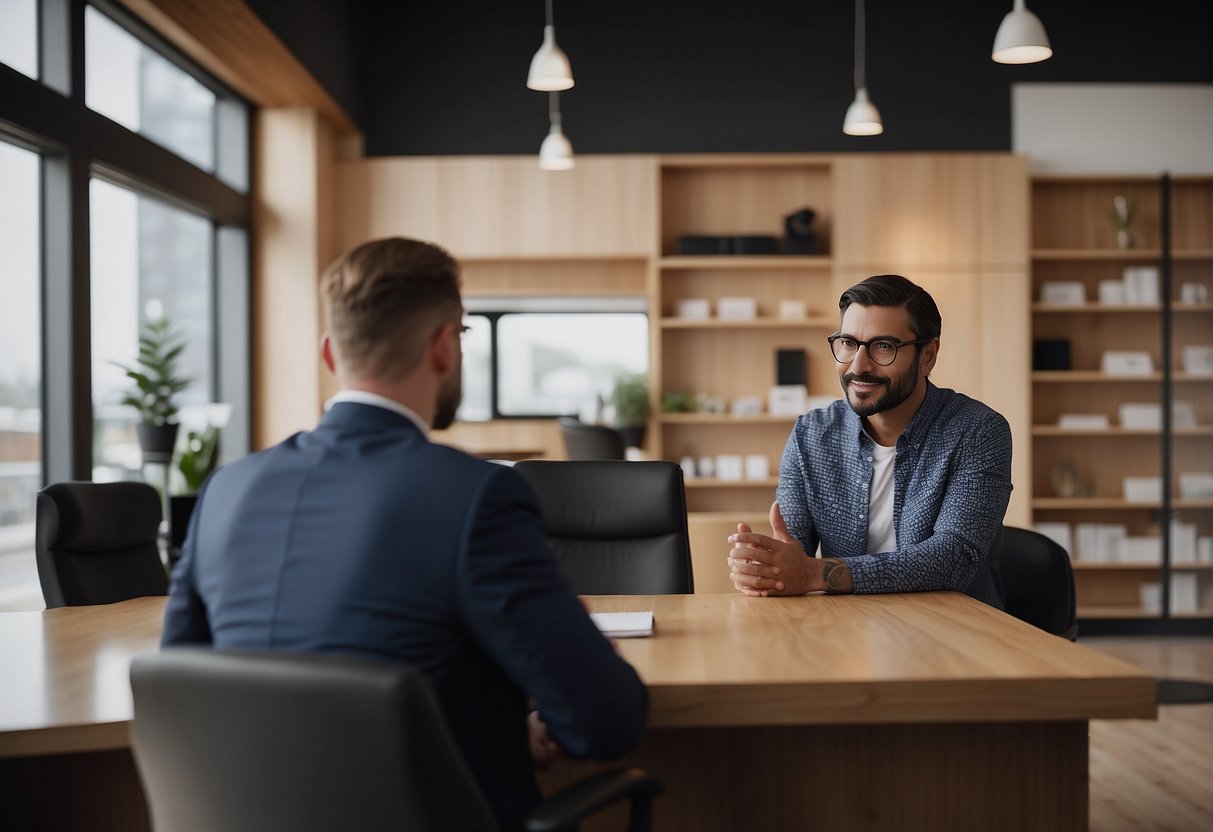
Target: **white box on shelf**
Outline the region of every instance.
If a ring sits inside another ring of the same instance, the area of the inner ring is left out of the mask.
[[[1196,523],[1185,523],[1174,519],[1171,524],[1171,563],[1176,564],[1197,564],[1197,535],[1198,529]]]
[[[1130,304],[1138,304],[1147,305],[1160,303],[1159,284],[1159,271],[1157,267],[1147,266],[1125,267],[1123,271],[1123,281],[1125,288],[1126,302]]]
[[[1123,489],[1124,499],[1131,502],[1154,502],[1162,500],[1162,478],[1157,476],[1126,476],[1123,481]]]
[[[1161,583],[1157,582],[1144,582],[1139,585],[1140,602],[1143,612],[1156,615],[1161,614]]]
[[[675,313],[677,318],[691,320],[706,320],[711,318],[710,300],[706,298],[686,298],[677,300],[675,306]]]
[[[1124,281],[1119,280],[1105,280],[1099,282],[1098,289],[1098,299],[1101,304],[1110,305],[1124,305],[1126,302],[1126,294]]]
[[[1170,609],[1172,613],[1181,614],[1195,613],[1197,609],[1197,575],[1192,572],[1171,574],[1171,588]]]
[[[1177,400],[1172,401],[1172,428],[1193,428],[1197,427],[1197,422],[1193,403],[1189,401]]]
[[[1183,361],[1184,371],[1190,375],[1206,377],[1213,377],[1213,345],[1191,345],[1183,348]]]
[[[1160,565],[1162,558],[1162,539],[1157,536],[1126,536],[1123,542],[1120,560],[1118,562],[1129,564],[1150,565]]]
[[[770,470],[768,457],[764,454],[749,454],[745,456],[744,464],[745,468],[745,478],[748,480],[764,480],[769,478],[770,474]]]
[[[1085,303],[1085,284],[1080,281],[1045,281],[1041,286],[1041,303],[1048,305],[1080,305]]]
[[[743,477],[743,464],[741,455],[733,454],[721,454],[716,456],[715,465],[716,479],[731,481],[740,481]]]
[[[1151,356],[1145,351],[1124,351],[1110,350],[1104,352],[1101,357],[1101,372],[1112,375],[1150,375],[1155,371]]]
[[[1122,561],[1127,530],[1123,524],[1093,523],[1078,523],[1075,528],[1076,546],[1070,553],[1074,559],[1092,563],[1116,563]]]
[[[1120,426],[1124,428],[1157,430],[1161,428],[1161,405],[1157,403],[1147,403],[1127,402],[1119,405],[1118,409]]]
[[[757,319],[757,306],[756,299],[752,297],[721,297],[717,303],[717,314],[720,319],[737,321]]]
[[[1201,564],[1213,564],[1213,536],[1200,536],[1197,541],[1197,562]]]
[[[1186,472],[1179,474],[1179,496],[1184,499],[1202,499],[1213,498],[1213,473]]]
[[[1082,430],[1107,430],[1110,426],[1109,418],[1104,414],[1079,414],[1063,413],[1058,416],[1058,427],[1063,429]]]
[[[777,314],[780,319],[787,320],[798,320],[807,317],[807,310],[805,302],[799,299],[782,299],[778,301]]]
[[[742,396],[733,400],[730,405],[730,412],[735,416],[762,414],[763,402],[759,396]]]
[[[799,384],[795,385],[776,385],[770,388],[768,396],[768,411],[771,415],[798,416],[807,411],[807,391],[804,385]]]
[[[1052,540],[1073,556],[1071,528],[1070,524],[1062,522],[1037,522],[1033,524],[1033,530]]]

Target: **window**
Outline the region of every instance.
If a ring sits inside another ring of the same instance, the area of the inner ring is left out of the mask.
[[[86,69],[85,96],[88,107],[172,150],[207,171],[215,170],[214,147],[216,96],[211,90],[144,44],[92,6],[85,12]]]
[[[203,405],[211,401],[213,390],[212,345],[212,274],[213,226],[207,219],[96,178],[90,184],[92,361],[94,432],[94,481],[109,481],[139,478],[142,465],[133,410],[119,401],[132,384],[114,362],[132,365],[137,354],[139,333],[145,323],[165,315],[187,346],[177,362],[179,372],[192,383],[176,399],[179,405]]]
[[[517,417],[536,418],[585,414],[588,418],[597,419],[599,406],[609,399],[616,380],[623,375],[647,374],[649,358],[647,317],[642,299],[586,299],[560,298],[523,300],[470,298],[466,301],[471,312],[464,322],[471,327],[464,341],[463,387],[464,400],[458,415],[464,421]]]
[[[31,78],[38,78],[38,47],[37,0],[0,0],[0,62],[5,64]]]
[[[0,610],[14,597],[39,591],[36,569],[33,557],[35,495],[42,485],[41,444],[41,388],[40,217],[39,159],[37,154],[0,141],[0,237],[0,273],[3,277],[4,299],[0,306],[0,406]]]

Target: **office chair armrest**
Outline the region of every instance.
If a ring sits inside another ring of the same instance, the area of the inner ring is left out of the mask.
[[[664,788],[659,780],[639,768],[608,770],[579,781],[544,800],[527,814],[524,825],[527,832],[563,832],[577,829],[581,820],[609,804],[628,797],[632,802],[629,830],[633,832],[645,832],[651,828],[652,800]]]

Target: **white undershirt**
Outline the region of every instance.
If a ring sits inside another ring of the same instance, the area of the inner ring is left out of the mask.
[[[343,389],[326,402],[324,406],[325,412],[336,403],[347,402],[376,406],[396,413],[403,416],[413,422],[427,437],[430,429],[416,412],[401,403],[387,397],[367,391]]]
[[[869,499],[869,514],[867,548],[868,554],[896,551],[896,533],[893,520],[894,486],[894,465],[896,454],[896,447],[886,447],[873,443],[872,457],[873,471]]]

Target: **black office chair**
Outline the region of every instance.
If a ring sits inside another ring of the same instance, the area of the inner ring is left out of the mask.
[[[96,483],[88,482],[63,482],[49,485],[36,497],[36,560],[41,587],[47,608],[113,603],[135,597],[167,594],[168,580],[156,540],[161,519],[161,501],[153,486],[137,482]]]
[[[1069,555],[1064,548],[1043,534],[1020,528],[1004,526],[1000,557],[1000,567],[1006,611],[1017,618],[1055,635],[1074,640],[1077,633],[1075,583]]]
[[[566,449],[566,455],[571,460],[625,460],[625,445],[622,435],[616,430],[607,426],[588,424],[571,417],[560,417],[558,421]]]
[[[149,803],[153,828],[161,832],[260,832],[264,830],[446,830],[468,832],[498,828],[479,787],[458,750],[431,687],[420,671],[404,665],[342,656],[230,652],[186,648],[136,658],[130,671],[134,708],[131,736],[133,751]],[[650,830],[653,797],[662,789],[659,782],[638,769],[609,771],[583,780],[537,805],[527,816],[525,828],[537,832],[573,831],[582,817],[623,798],[631,798],[631,830]]]
[[[568,461],[526,460],[513,466],[535,489],[545,517],[550,544],[577,594],[688,594],[694,592],[683,471],[672,462]]]

